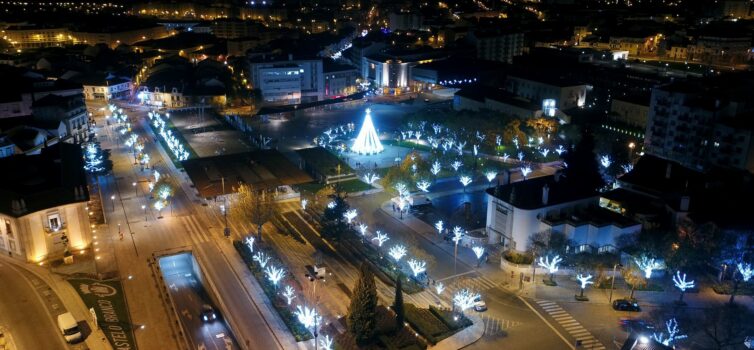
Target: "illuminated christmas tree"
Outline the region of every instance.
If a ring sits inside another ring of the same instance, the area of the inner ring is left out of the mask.
[[[354,143],[351,148],[354,152],[361,154],[375,154],[384,150],[383,146],[382,146],[372,121],[370,109],[367,109],[365,118],[361,129]]]

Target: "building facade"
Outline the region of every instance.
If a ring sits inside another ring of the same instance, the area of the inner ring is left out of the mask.
[[[542,77],[509,75],[505,84],[506,90],[516,95],[527,99],[535,103],[545,100],[555,100],[555,107],[561,110],[584,106],[586,101],[587,89],[587,85],[562,79],[555,77]]]
[[[524,40],[524,34],[520,32],[479,31],[468,33],[467,40],[475,47],[477,59],[511,63],[514,57],[519,56],[523,54]]]
[[[321,59],[293,59],[292,54],[288,60],[270,59],[272,60],[261,59],[252,61],[249,68],[252,88],[260,90],[264,103],[277,105],[284,104],[295,104],[323,100],[325,93],[325,81],[323,73],[323,64]]]

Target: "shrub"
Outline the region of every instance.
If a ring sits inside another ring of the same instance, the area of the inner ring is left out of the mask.
[[[504,258],[508,261],[514,264],[522,264],[527,265],[532,264],[533,260],[532,256],[528,254],[524,254],[518,253],[514,251],[508,251],[504,254]]]
[[[406,320],[412,327],[430,343],[435,344],[441,340],[452,334],[447,326],[428,309],[421,309],[410,303],[406,303],[405,308]]]
[[[430,305],[429,310],[439,319],[451,330],[456,331],[472,325],[472,321],[468,319],[468,318],[461,314],[454,314],[451,310],[445,309],[441,309]]]

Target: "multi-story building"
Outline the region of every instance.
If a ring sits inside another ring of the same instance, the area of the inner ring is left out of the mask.
[[[399,30],[420,30],[423,20],[421,15],[417,13],[409,12],[402,12],[391,12],[388,16],[388,22],[390,29],[394,31]]]
[[[612,119],[629,126],[638,127],[642,129],[646,128],[649,112],[649,96],[644,95],[638,96],[628,95],[630,96],[622,96],[613,98],[611,102],[611,115]]]
[[[750,91],[751,85],[738,85],[733,81],[725,81],[726,88],[710,83],[706,86],[701,83],[692,83],[680,82],[668,84],[654,89],[651,98],[645,143],[645,152],[656,156],[675,161],[692,169],[703,170],[712,165],[719,165],[749,169],[753,150],[746,128],[731,127],[735,125],[746,125],[751,116],[752,104],[745,96],[737,96],[734,91]]]
[[[40,155],[16,155],[0,159],[0,168],[14,170],[0,172],[0,251],[9,256],[35,263],[41,263],[47,260],[63,257],[67,251],[71,254],[82,252],[90,247],[92,237],[87,206],[89,195],[83,165],[81,149],[78,145],[60,143],[43,149]]]
[[[73,44],[74,40],[68,28],[53,26],[53,27],[38,25],[13,25],[4,30],[3,38],[12,44],[15,48],[20,49],[50,47],[60,47]]]
[[[122,44],[129,45],[142,41],[165,38],[169,36],[169,31],[163,25],[147,24],[145,25],[135,25],[128,27],[117,27],[113,26],[107,27],[98,27],[88,26],[72,30],[71,36],[75,44],[86,44],[90,45],[105,44],[112,48],[114,48]]]
[[[661,41],[663,40],[663,34],[633,33],[625,33],[627,34],[611,36],[609,40],[609,50],[627,51],[629,56],[649,56],[656,55]]]
[[[72,80],[79,82],[83,85],[83,90],[85,99],[91,101],[100,101],[107,102],[113,99],[126,99],[131,96],[132,86],[131,80],[127,79],[110,76],[103,74],[89,74],[76,77]]]
[[[429,63],[438,60],[447,59],[447,53],[437,50],[414,49],[416,50],[387,50],[376,54],[365,56],[361,67],[361,74],[363,78],[373,83],[377,87],[383,89],[383,93],[388,94],[399,94],[403,92],[411,90],[410,81],[410,69],[420,64]]]
[[[350,95],[357,92],[357,79],[360,77],[359,70],[355,67],[348,65],[339,64],[328,60],[324,62],[323,69],[324,69],[325,89],[325,98],[332,98]]]
[[[81,143],[87,141],[88,125],[88,116],[86,107],[82,95],[70,96],[48,95],[34,102],[33,107],[34,120],[45,122],[64,123],[66,127],[67,139],[74,143]]]
[[[752,14],[750,1],[744,0],[725,0],[717,2],[719,8],[721,17],[728,17],[736,19],[750,19]]]
[[[269,104],[295,104],[323,100],[325,92],[325,82],[323,72],[323,64],[321,59],[295,59],[290,54],[287,61],[274,57],[261,56],[250,60],[250,74],[252,87],[261,91],[263,102]]]
[[[515,31],[500,31],[502,30],[486,31],[479,30],[470,32],[466,37],[469,42],[475,47],[476,57],[480,59],[501,62],[511,63],[514,57],[519,56],[523,54],[524,40],[524,33]]]
[[[530,237],[536,233],[556,231],[562,233],[571,241],[575,252],[611,252],[615,250],[617,238],[622,235],[639,232],[642,226],[635,221],[599,207],[599,198],[596,192],[585,192],[577,190],[562,179],[560,173],[553,175],[540,177],[512,183],[508,183],[486,191],[487,203],[486,229],[489,239],[489,244],[501,244],[508,250],[524,252],[529,249]]]
[[[240,38],[243,37],[258,36],[260,32],[264,32],[265,28],[263,25],[257,22],[235,19],[230,19],[224,18],[214,20],[210,26],[213,34],[219,38],[230,39]]]
[[[563,110],[585,105],[588,85],[560,77],[537,74],[529,74],[521,72],[521,73],[510,74],[507,78],[505,84],[505,89],[514,94],[526,98],[534,103],[538,103],[544,100],[555,100],[555,108]]]
[[[717,31],[701,35],[697,39],[695,45],[690,46],[690,51],[688,55],[690,60],[703,62],[708,64],[733,65],[745,63],[749,60],[752,47],[752,36],[745,32],[732,31],[728,32]]]

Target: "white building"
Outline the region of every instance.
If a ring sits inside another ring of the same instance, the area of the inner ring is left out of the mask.
[[[487,191],[488,204],[486,226],[490,244],[503,244],[507,249],[524,252],[528,249],[530,236],[538,232],[553,231],[564,233],[572,242],[572,247],[578,252],[587,251],[594,252],[613,251],[615,244],[615,238],[625,233],[636,233],[642,228],[639,223],[599,207],[599,198],[596,192],[586,193],[576,191],[570,186],[560,179],[560,175],[556,174],[503,185]]]
[[[261,91],[263,101],[267,104],[294,104],[319,101],[324,99],[325,89],[325,80],[323,74],[323,64],[321,59],[294,59],[290,54],[287,61],[273,58],[259,57],[250,62],[250,74],[252,87]]]
[[[512,74],[507,77],[505,85],[506,90],[518,96],[523,97],[535,103],[540,103],[544,100],[549,99],[555,100],[556,108],[563,110],[577,107],[581,107],[585,104],[588,87],[584,84],[555,76],[539,76],[524,74]]]
[[[98,101],[107,102],[113,99],[126,99],[131,96],[132,84],[130,80],[111,76],[99,75],[87,75],[73,78],[75,79],[72,80],[80,82],[83,86],[83,90],[85,99],[91,101]]]
[[[9,256],[35,263],[62,257],[66,249],[64,237],[68,239],[68,251],[73,254],[89,248],[92,238],[87,207],[89,197],[80,146],[63,143],[45,148],[40,155],[17,155],[0,159],[0,168],[15,170],[11,172],[0,172],[0,251]]]

